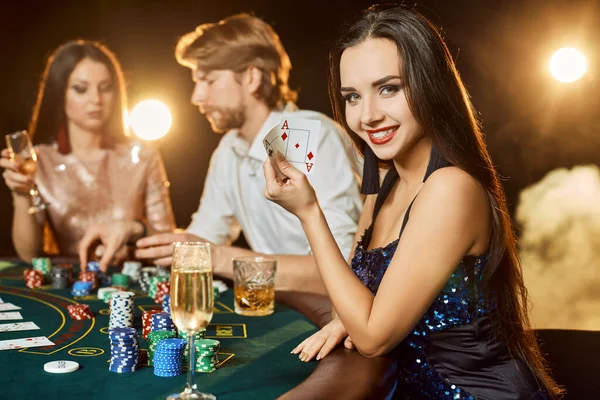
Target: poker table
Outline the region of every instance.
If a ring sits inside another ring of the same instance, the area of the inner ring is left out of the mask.
[[[227,290],[215,302],[214,314],[206,336],[220,341],[219,368],[211,373],[196,373],[196,383],[201,391],[214,394],[219,399],[338,399],[387,398],[394,387],[395,364],[388,357],[366,358],[356,352],[339,347],[323,360],[304,363],[289,352],[300,342],[330,320],[331,305],[325,297],[305,293],[291,292],[277,292],[275,313],[265,317],[245,317],[233,313],[233,290]],[[186,375],[168,378],[154,376],[152,367],[145,366],[132,373],[118,374],[109,371],[110,346],[108,336],[109,306],[94,295],[79,297],[72,296],[69,290],[53,290],[49,286],[33,289],[26,288],[23,278],[25,264],[3,259],[0,263],[0,296],[4,302],[19,305],[23,319],[18,321],[0,321],[4,323],[32,321],[42,329],[36,330],[0,333],[0,340],[44,336],[55,342],[54,346],[0,351],[0,390],[6,398],[115,399],[163,399],[168,395],[180,391],[185,387]],[[146,310],[160,308],[150,297],[135,288],[135,326],[141,332],[141,313]],[[43,371],[44,364],[55,360],[69,360],[79,362],[80,370],[67,374],[53,374]],[[68,304],[87,303],[95,315],[93,319],[78,321],[71,319],[67,311]],[[142,349],[148,348],[143,338],[141,344]]]

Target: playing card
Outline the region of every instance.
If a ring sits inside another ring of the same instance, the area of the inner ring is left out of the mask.
[[[285,154],[286,141],[289,135],[285,132],[280,130],[279,124],[270,130],[263,140],[263,144],[269,158],[272,159],[278,150],[283,154]]]
[[[319,120],[315,120],[300,118],[283,118],[280,123],[269,132],[263,141],[267,153],[271,159],[277,151],[280,151],[290,163],[299,170],[306,174],[311,174],[317,158],[317,148],[319,143],[321,122]]]
[[[16,323],[0,324],[0,333],[3,332],[17,331],[32,330],[40,329],[41,328],[34,323],[32,322],[22,322],[20,323]]]
[[[50,341],[47,337],[43,336],[41,337],[36,337],[17,339],[6,340],[0,341],[0,350],[8,350],[25,348],[34,347],[53,346],[55,344]]]
[[[14,320],[23,319],[22,314],[21,316],[20,312],[1,312],[0,315],[0,320]]]
[[[0,303],[0,312],[4,311],[19,310],[22,308],[11,303]]]
[[[273,167],[277,176],[281,179],[286,179],[286,176],[281,173],[276,164],[273,158],[277,152],[285,154],[286,141],[288,137],[287,133],[281,131],[279,125],[272,128],[263,140],[263,144]]]
[[[280,130],[290,135],[286,140],[286,150],[284,154],[287,160],[299,170],[306,174],[311,174],[317,158],[317,150],[320,134],[321,121],[299,118],[284,118],[280,124]]]

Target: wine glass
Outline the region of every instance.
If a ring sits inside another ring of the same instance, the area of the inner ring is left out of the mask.
[[[37,155],[34,149],[30,138],[26,130],[21,130],[6,135],[6,141],[10,156],[11,161],[18,161],[20,165],[19,172],[33,178],[37,171]],[[38,212],[43,211],[47,208],[48,204],[44,202],[38,192],[37,187],[34,182],[29,191],[32,201],[32,205],[28,210],[28,214],[34,214]]]
[[[194,335],[198,333],[208,325],[212,318],[214,301],[212,268],[209,242],[175,242],[173,250],[171,273],[171,313],[173,321],[177,328],[187,334],[189,362],[187,380],[187,386],[182,393],[170,395],[167,399],[195,399],[216,400],[215,395],[200,393],[197,389],[194,379],[195,365],[195,356]]]

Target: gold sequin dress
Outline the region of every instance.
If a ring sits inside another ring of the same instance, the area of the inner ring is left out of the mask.
[[[46,213],[46,225],[44,231],[44,250],[49,253],[58,253],[62,255],[77,255],[78,244],[90,225],[116,220],[143,220],[149,232],[161,232],[174,230],[175,225],[169,193],[169,184],[164,166],[158,150],[140,143],[126,142],[109,149],[103,149],[98,159],[83,161],[72,153],[64,154],[60,153],[56,145],[37,145],[38,167],[36,177],[39,192],[45,202],[49,204]]]

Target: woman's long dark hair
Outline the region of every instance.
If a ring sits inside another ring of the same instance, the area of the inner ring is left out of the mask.
[[[512,356],[523,361],[540,383],[554,396],[560,396],[561,390],[550,375],[529,322],[527,293],[523,280],[521,267],[516,245],[516,240],[500,180],[488,152],[478,120],[474,117],[474,109],[447,47],[438,31],[426,18],[411,8],[403,6],[375,6],[366,10],[355,22],[350,25],[330,54],[329,90],[335,119],[344,126],[359,150],[364,154],[366,144],[346,123],[344,102],[340,92],[340,59],[344,50],[357,45],[371,38],[388,39],[396,44],[403,61],[403,72],[407,100],[412,113],[429,137],[433,146],[449,163],[462,169],[478,180],[485,190],[492,208],[493,216],[490,249],[490,259],[485,271],[485,281],[487,292],[497,295],[498,315],[497,331],[505,342]]]
[[[107,67],[112,79],[115,92],[112,110],[104,132],[104,144],[108,145],[124,141],[129,134],[124,119],[126,108],[126,96],[125,85],[122,70],[117,58],[108,48],[97,42],[82,40],[74,40],[61,45],[48,59],[39,87],[37,98],[29,125],[29,131],[35,143],[51,143],[57,140],[58,133],[63,129],[68,138],[68,126],[65,113],[65,100],[68,81],[71,74],[79,62],[86,58],[102,63]]]

